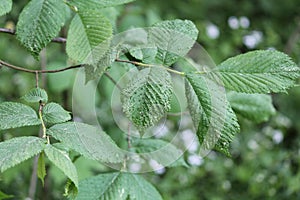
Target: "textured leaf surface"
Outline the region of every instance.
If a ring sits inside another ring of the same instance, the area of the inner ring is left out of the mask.
[[[20,103],[10,102],[5,102],[0,104],[0,130],[4,130],[7,129],[20,127],[27,126],[37,125],[41,124],[41,122],[38,118],[36,112],[30,107],[26,105]]]
[[[60,150],[56,148],[51,145],[47,145],[44,151],[49,160],[63,172],[69,179],[73,181],[73,182],[78,188],[78,178],[77,171],[75,166],[72,162],[67,153]]]
[[[110,22],[106,17],[101,14],[101,11],[91,10],[80,10],[73,19],[70,25],[67,41],[66,48],[69,57],[78,62],[83,62],[89,64],[93,64],[97,63],[106,52],[109,46],[109,40],[112,35],[112,26]]]
[[[91,80],[93,80],[97,78],[101,78],[101,77],[109,67],[113,63],[117,56],[117,51],[110,49],[96,64],[90,65],[86,65],[85,68],[86,83]]]
[[[272,103],[272,99],[271,96],[263,94],[248,94],[232,92],[228,92],[228,99],[234,111],[244,117],[257,123],[267,121],[271,116],[275,114],[276,111]]]
[[[62,108],[59,104],[55,103],[49,103],[45,105],[43,109],[43,120],[46,122],[54,124],[57,123],[62,123],[70,120],[71,118],[70,114]]]
[[[149,35],[149,42],[154,45],[158,48],[158,52],[156,56],[156,60],[161,64],[166,65],[164,66],[169,66],[177,61],[177,59],[186,55],[192,47],[196,40],[198,35],[198,31],[195,25],[191,21],[187,20],[181,20],[177,19],[175,20],[163,21],[156,24],[150,28]]]
[[[86,199],[93,200],[106,200],[110,199],[125,200],[129,199],[132,200],[161,200],[162,198],[156,189],[148,182],[140,176],[132,174],[124,173],[110,173],[106,174],[102,174],[85,180],[79,183],[79,192],[76,200]]]
[[[37,137],[33,137],[31,136],[29,137],[20,137],[11,139],[0,143],[0,171],[2,172],[9,168],[10,168],[34,156],[41,152],[45,147],[45,144],[43,139]]]
[[[46,175],[46,170],[45,161],[44,157],[45,157],[43,152],[41,153],[40,153],[38,161],[38,165],[37,174],[38,178],[42,181],[42,185],[44,186],[44,179]]]
[[[258,50],[233,57],[228,59],[222,63],[218,66],[215,72],[220,75],[225,87],[231,90],[239,92],[250,93],[258,93],[281,92],[285,92],[286,90],[294,85],[295,81],[300,75],[300,71],[296,64],[285,54],[274,50]]]
[[[123,104],[123,110],[127,116],[140,131],[142,131],[151,126],[152,126],[162,118],[170,108],[170,99],[172,92],[172,86],[171,77],[169,73],[165,70],[160,68],[152,67],[140,71],[133,77],[123,90],[121,99]]]
[[[47,133],[63,143],[66,147],[72,149],[76,151],[87,158],[100,161],[102,162],[117,163],[123,162],[125,156],[121,150],[107,134],[101,131],[95,127],[87,124],[79,123],[68,122],[68,123],[53,125],[47,132]]]
[[[163,166],[187,166],[187,165],[185,161],[182,156],[183,156],[183,152],[182,151],[172,144],[163,140],[155,139],[137,139],[132,142],[132,145],[136,152],[142,157],[147,160],[153,159]]]
[[[16,30],[17,38],[33,55],[37,56],[42,49],[59,33],[60,29],[64,24],[66,17],[66,6],[63,1],[59,0],[31,0],[26,6],[20,14],[19,19]]]
[[[225,91],[219,86],[214,82],[202,76],[194,74],[186,74],[186,80],[187,80],[185,85],[188,104],[188,106],[200,143],[204,149],[210,149],[214,148],[228,155],[229,155],[229,150],[228,152],[229,144],[233,138],[235,133],[239,132],[239,126],[237,122],[237,119],[230,106],[226,98]]]
[[[21,98],[30,103],[37,103],[41,101],[44,103],[46,103],[48,100],[48,96],[45,90],[40,88],[34,88],[32,89],[26,94]]]
[[[0,7],[0,16],[4,15],[9,12],[11,11],[12,7],[12,0],[1,0]]]
[[[89,9],[89,10],[93,9],[97,9],[107,7],[111,7],[127,3],[134,1],[135,0],[70,0],[70,4],[77,7],[79,9],[77,10],[84,9]]]

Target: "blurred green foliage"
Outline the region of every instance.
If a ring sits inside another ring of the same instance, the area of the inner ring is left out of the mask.
[[[146,175],[156,186],[166,200],[191,200],[206,199],[211,200],[234,199],[245,199],[253,200],[270,199],[279,200],[300,199],[300,88],[290,89],[289,94],[273,95],[273,101],[278,112],[269,122],[258,124],[240,118],[241,133],[236,136],[232,148],[232,158],[212,152],[197,165],[189,168],[179,167],[168,169],[160,175],[150,174]],[[273,48],[288,53],[296,63],[300,63],[300,0],[255,0],[251,1],[243,0],[230,0],[226,1],[210,0],[168,0],[164,1],[152,0],[140,0],[123,7],[118,7],[112,11],[104,10],[104,14],[117,19],[114,32],[118,33],[133,27],[149,26],[161,20],[179,18],[192,20],[197,26],[200,31],[198,41],[207,51],[212,58],[217,63],[229,57],[254,49],[264,49]],[[13,64],[34,69],[38,68],[43,60],[47,60],[47,66],[51,69],[70,64],[66,57],[64,45],[58,44],[50,44],[44,52],[40,61],[36,61],[17,41],[14,36],[0,33],[0,58]],[[126,145],[122,131],[115,126],[110,108],[112,91],[115,86],[104,76],[98,84],[96,96],[97,114],[102,126],[121,147]],[[7,101],[18,101],[21,96],[35,86],[34,75],[15,71],[0,67],[0,102]],[[0,191],[15,195],[15,199],[22,199],[28,195],[28,189],[31,173],[32,159],[0,175]],[[44,83],[43,87],[47,89],[50,100],[60,103],[68,110],[72,110],[72,81],[76,72],[64,72],[56,76],[57,74],[44,77]],[[43,199],[60,199],[65,179],[56,168],[50,168],[48,173],[53,177],[46,180],[44,189],[39,183],[37,196]],[[80,158],[75,162],[81,179],[110,169],[95,162]],[[14,28],[21,10],[28,1],[14,1],[13,10],[9,15],[0,17],[0,27]],[[8,139],[20,135],[31,135],[37,132],[36,128],[23,128],[16,130],[1,131],[0,140]],[[109,72],[117,77],[122,75],[122,71],[113,69]],[[170,134],[176,129],[176,125],[172,125],[169,130]],[[66,32],[63,28],[60,35],[66,38]],[[172,117],[173,124],[180,118]],[[78,103],[84,106],[87,100]],[[186,153],[186,158],[192,155]]]

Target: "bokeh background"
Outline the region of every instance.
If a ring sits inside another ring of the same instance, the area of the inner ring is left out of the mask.
[[[190,167],[180,167],[170,168],[151,173],[145,175],[158,189],[166,200],[197,200],[201,199],[214,200],[232,199],[259,200],[263,199],[282,200],[300,199],[300,87],[295,87],[286,94],[272,94],[274,104],[278,112],[267,122],[256,124],[239,117],[239,121],[241,125],[241,133],[236,136],[231,148],[232,159],[213,151],[204,160],[192,151],[185,153],[185,157]],[[300,0],[229,0],[225,1],[215,0],[140,0],[133,3],[115,8],[109,8],[102,11],[113,21],[115,34],[134,27],[147,27],[158,21],[177,18],[193,20],[199,30],[198,43],[202,45],[217,64],[229,57],[256,49],[276,49],[284,52],[291,56],[296,63],[300,65]],[[64,45],[52,43],[41,53],[40,60],[36,61],[18,42],[14,36],[0,33],[0,58],[13,64],[33,69],[41,68],[53,69],[72,64],[67,59]],[[96,108],[98,119],[102,126],[120,146],[127,145],[124,136],[113,120],[111,108],[111,92],[115,86],[104,76],[98,84],[96,98]],[[0,102],[7,101],[22,101],[18,99],[35,85],[34,75],[11,70],[3,67],[0,71]],[[41,86],[48,91],[50,100],[60,103],[68,110],[72,111],[72,87],[75,75],[75,71],[69,71],[59,74],[51,74],[41,77]],[[28,188],[31,176],[33,160],[30,160],[0,175],[0,191],[15,195],[17,199],[24,199],[28,194]],[[49,167],[44,189],[38,184],[37,199],[61,199],[66,178],[55,168]],[[81,179],[112,169],[98,163],[80,158],[75,162]],[[28,1],[14,1],[13,9],[10,14],[0,17],[0,27],[10,28],[14,29],[17,22],[19,13]],[[37,135],[39,128],[20,128],[22,129],[1,131],[0,141],[23,135]],[[164,134],[171,137],[175,129],[178,118],[174,117],[169,119],[170,126],[163,130]],[[87,99],[82,98],[78,104],[83,113],[88,110]],[[127,69],[119,68],[124,70],[111,70],[111,74],[115,77],[121,76]],[[67,37],[67,27],[61,31],[61,36]],[[189,137],[188,126],[185,133],[187,141]],[[174,104],[172,109],[176,111],[178,105]]]

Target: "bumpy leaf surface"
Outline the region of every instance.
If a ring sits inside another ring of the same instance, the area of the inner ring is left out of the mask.
[[[151,67],[140,71],[131,79],[127,86],[123,89],[121,98],[123,105],[123,110],[128,118],[132,121],[135,126],[142,132],[147,128],[152,126],[160,120],[166,113],[170,108],[170,99],[172,92],[172,86],[171,77],[169,73],[165,70],[160,68],[155,67]]]
[[[76,6],[78,10],[83,9],[90,9],[88,10],[103,8],[107,7],[111,7],[127,3],[134,1],[135,0],[70,0],[70,2],[69,2],[72,6]]]
[[[51,145],[47,145],[44,151],[49,160],[56,166],[71,180],[72,180],[76,187],[78,187],[78,178],[77,171],[75,166],[72,162],[67,153],[60,150]]]
[[[11,11],[12,7],[12,0],[2,0],[0,6],[0,16],[4,15],[9,12]]]
[[[134,200],[161,200],[162,198],[155,188],[148,182],[138,175],[133,174],[123,173],[118,172],[114,173],[103,174],[84,180],[79,183],[79,192],[76,200],[86,199],[93,200],[106,200],[110,199],[127,200],[127,199]]]
[[[79,123],[67,122],[69,123],[58,124],[51,127],[47,132],[47,133],[63,143],[66,147],[72,149],[76,151],[87,158],[103,162],[116,163],[121,163],[125,157],[122,151],[107,134],[93,126],[87,124]]]
[[[40,118],[39,120],[36,113],[31,107],[20,103],[10,102],[4,102],[0,104],[0,130],[4,130],[7,129],[20,127],[27,126],[37,125],[41,124]]]
[[[62,108],[59,104],[55,103],[49,103],[45,105],[43,109],[43,120],[46,122],[54,124],[58,123],[62,123],[70,120],[71,118],[70,114]]]
[[[26,94],[22,97],[26,102],[31,103],[39,103],[40,101],[44,103],[47,103],[48,99],[48,96],[45,90],[40,88],[34,88],[32,89]]]
[[[42,49],[58,34],[61,28],[64,24],[66,17],[66,6],[63,1],[59,0],[31,0],[26,6],[20,14],[18,23],[16,29],[17,38],[33,55],[37,56]]]
[[[42,151],[45,147],[45,142],[42,138],[35,137],[29,136],[31,137],[19,137],[8,140],[0,143],[0,171],[2,172],[36,155]]]

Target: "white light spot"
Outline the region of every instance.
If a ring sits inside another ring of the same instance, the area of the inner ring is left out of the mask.
[[[263,37],[263,36],[262,32],[258,31],[254,31],[249,34],[250,35],[245,35],[243,38],[243,42],[249,49],[253,49],[254,48],[262,41]]]
[[[248,28],[250,26],[250,22],[248,18],[244,16],[242,16],[241,18],[240,16],[239,23],[242,28]]]
[[[239,20],[236,18],[238,17],[232,16],[228,18],[228,24],[231,29],[238,29],[239,27]]]
[[[164,166],[160,164],[155,160],[151,159],[149,162],[150,165],[156,174],[162,174],[166,171],[165,170]]]
[[[215,25],[214,24],[210,24],[206,26],[206,33],[209,38],[214,39],[218,38],[220,34],[219,28]]]
[[[194,155],[196,154],[188,156],[188,162],[190,165],[197,166],[201,166],[204,162],[203,158],[198,155]]]
[[[259,146],[255,140],[250,140],[247,144],[250,149],[253,150],[257,149]]]
[[[272,138],[274,143],[277,144],[281,143],[282,142],[284,137],[282,132],[280,130],[276,130],[275,129],[274,134]]]

